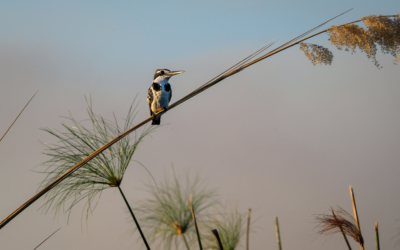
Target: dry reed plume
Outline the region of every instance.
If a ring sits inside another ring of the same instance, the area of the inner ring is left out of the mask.
[[[336,46],[339,50],[345,49],[347,51],[351,50],[352,53],[355,53],[357,48],[366,53],[368,58],[371,58],[376,66],[380,68],[380,66],[376,58],[377,46],[380,46],[382,53],[386,54],[390,54],[395,57],[394,61],[395,65],[400,59],[400,14],[393,16],[380,16],[373,15],[361,18],[366,27],[365,28],[354,24],[347,24],[339,26],[332,26],[328,33],[331,43]]]
[[[305,54],[307,58],[311,61],[313,65],[320,64],[331,65],[333,58],[333,54],[326,48],[322,46],[314,44],[302,43],[300,45],[300,50],[304,51]]]
[[[332,209],[332,215],[321,214],[315,216],[315,220],[319,224],[315,227],[319,228],[318,234],[332,235],[338,233],[343,233],[348,236],[352,238],[361,245],[363,245],[364,241],[360,231],[357,228],[356,223],[352,215],[347,212],[341,207],[337,207],[334,213]]]

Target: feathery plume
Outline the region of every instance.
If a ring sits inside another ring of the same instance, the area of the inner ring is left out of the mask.
[[[319,228],[318,234],[323,234],[330,235],[338,233],[344,232],[344,234],[352,238],[361,245],[364,241],[360,231],[357,228],[356,223],[352,215],[350,214],[341,207],[337,207],[335,212],[331,215],[321,214],[315,216],[315,220],[319,224],[315,227]]]

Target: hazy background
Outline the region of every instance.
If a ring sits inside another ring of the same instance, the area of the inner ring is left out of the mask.
[[[346,249],[342,236],[317,237],[312,215],[329,212],[329,207],[338,205],[352,212],[348,184],[354,187],[366,249],[374,248],[374,222],[379,221],[382,249],[394,249],[400,221],[400,166],[400,97],[399,66],[392,65],[393,57],[379,54],[378,59],[384,67],[379,71],[364,54],[339,51],[331,46],[325,34],[308,41],[329,47],[334,54],[333,66],[313,66],[297,46],[276,55],[222,82],[163,116],[162,123],[168,125],[161,127],[139,147],[134,157],[151,171],[158,182],[174,163],[177,173],[190,169],[194,174],[198,169],[211,186],[218,188],[222,200],[239,201],[239,209],[245,213],[249,207],[253,209],[257,228],[251,235],[251,249],[277,249],[273,217],[279,216],[283,249]],[[78,120],[86,117],[84,96],[92,95],[94,111],[110,118],[113,111],[122,119],[136,94],[140,100],[138,122],[148,117],[146,95],[156,69],[187,70],[184,74],[171,78],[174,102],[257,49],[274,40],[283,43],[350,8],[355,9],[325,26],[342,24],[372,14],[399,14],[400,0],[364,1],[276,1],[14,1],[0,1],[0,132],[1,136],[34,93],[39,92],[0,144],[0,221],[35,194],[43,175],[31,171],[41,169],[40,163],[47,159],[42,153],[44,148],[40,142],[54,142],[53,138],[38,129],[44,127],[59,129],[70,111]],[[108,189],[103,194],[97,208],[86,224],[81,221],[81,206],[75,208],[67,225],[67,215],[54,219],[52,214],[43,215],[39,209],[45,200],[40,199],[0,231],[1,250],[32,249],[58,228],[63,228],[39,249],[142,249],[142,242],[121,236],[130,228],[132,223],[122,199],[115,189]],[[143,196],[142,187],[149,174],[137,164],[132,162],[126,173],[122,187],[132,205]],[[359,247],[351,240],[353,250]]]

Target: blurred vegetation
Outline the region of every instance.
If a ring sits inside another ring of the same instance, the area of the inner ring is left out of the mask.
[[[165,174],[162,182],[158,183],[158,187],[152,183],[146,184],[147,198],[136,202],[138,205],[135,209],[138,213],[139,221],[144,231],[151,233],[149,239],[152,242],[158,242],[160,248],[165,249],[171,249],[172,246],[177,247],[183,243],[187,249],[197,242],[195,229],[193,223],[191,209],[187,200],[190,196],[192,205],[197,218],[201,220],[206,210],[218,204],[215,199],[217,194],[215,189],[208,189],[206,184],[197,174],[193,180],[189,177],[189,172],[187,172],[184,178],[179,177],[176,173],[173,167],[170,175]]]

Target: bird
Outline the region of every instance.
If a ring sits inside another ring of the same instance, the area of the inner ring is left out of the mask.
[[[167,69],[157,69],[154,75],[153,82],[151,86],[148,91],[147,101],[149,105],[150,115],[154,117],[152,121],[152,125],[160,125],[161,115],[156,116],[156,114],[166,109],[168,106],[172,96],[172,90],[170,85],[168,81],[173,76],[182,73],[186,71],[171,71]]]

